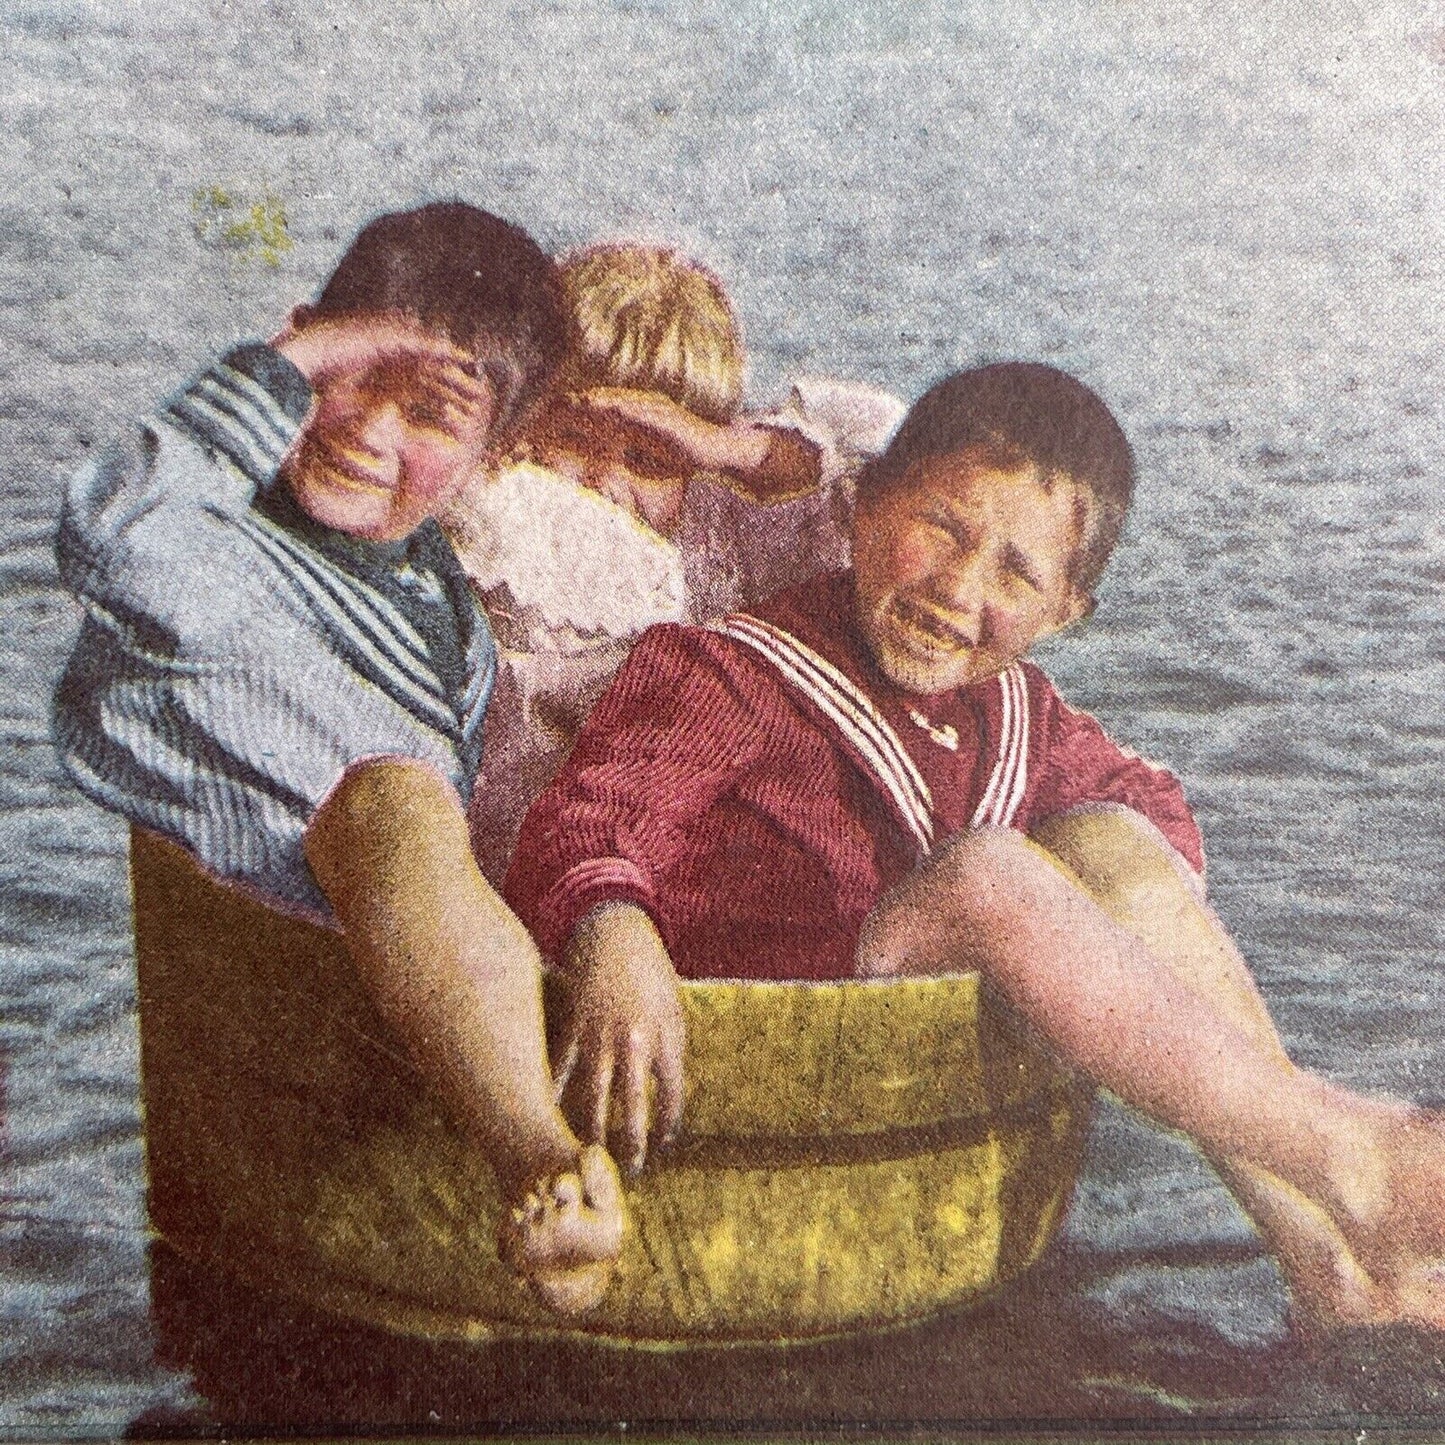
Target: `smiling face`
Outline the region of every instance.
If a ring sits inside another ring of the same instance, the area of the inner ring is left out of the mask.
[[[1074,585],[1069,571],[1080,539],[1078,488],[1067,477],[1047,485],[1034,464],[1002,462],[985,452],[974,450],[926,459],[875,495],[859,496],[854,535],[856,620],[877,666],[890,681],[906,690],[927,696],[979,682],[1000,673],[1039,640],[1084,615],[1092,604]]]
[[[318,386],[313,412],[284,474],[297,502],[315,521],[372,542],[402,539],[451,500],[474,468],[486,457],[495,408],[490,384],[462,366],[421,350],[394,354],[358,369],[331,375]]]
[[[676,527],[692,466],[686,456],[657,431],[628,422],[626,418],[600,410],[557,401],[535,427],[533,441],[545,464],[577,483],[610,499],[665,537]]]

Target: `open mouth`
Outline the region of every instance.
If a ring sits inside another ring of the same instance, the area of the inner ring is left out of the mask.
[[[904,642],[910,649],[928,656],[950,655],[971,649],[975,644],[973,637],[956,626],[933,607],[905,597],[895,597],[892,601],[891,610]]]
[[[332,451],[327,451],[317,458],[317,469],[326,484],[339,490],[358,495],[390,497],[395,488],[378,474],[357,466],[346,458]]]

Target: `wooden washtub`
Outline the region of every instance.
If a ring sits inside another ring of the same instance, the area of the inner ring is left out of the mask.
[[[898,1324],[976,1302],[1037,1259],[1063,1217],[1079,1165],[1090,1095],[982,998],[976,977],[841,984],[690,983],[682,988],[689,1042],[685,1136],[627,1191],[636,1226],[604,1302],[581,1321],[562,1321],[541,1307],[498,1261],[493,1244],[499,1200],[484,1160],[459,1139],[360,992],[339,936],[280,916],[204,876],[176,846],[136,830],[131,850],[152,1226],[190,1260],[344,1317],[434,1341],[570,1335],[648,1346],[794,1341]]]

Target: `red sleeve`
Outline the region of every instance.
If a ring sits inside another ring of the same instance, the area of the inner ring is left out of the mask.
[[[1110,803],[1124,806],[1148,819],[1198,874],[1204,874],[1203,840],[1178,780],[1170,771],[1141,758],[1113,741],[1093,716],[1069,707],[1042,674],[1030,668],[1039,693],[1044,756],[1041,774],[1029,807],[1030,823],[1092,803]]]
[[[666,902],[657,885],[690,842],[698,822],[744,770],[758,749],[767,711],[738,686],[752,677],[733,661],[736,645],[703,629],[664,625],[647,630],[583,727],[565,765],[527,813],[503,887],[504,896],[550,958],[559,957],[578,921],[594,907],[609,901],[631,902],[648,911],[669,942]]]

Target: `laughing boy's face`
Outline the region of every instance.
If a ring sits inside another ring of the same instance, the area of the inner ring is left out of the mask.
[[[489,382],[455,360],[455,350],[440,343],[432,350],[420,335],[417,351],[402,351],[354,372],[330,377],[320,386],[312,415],[285,470],[295,500],[313,519],[341,531],[373,541],[398,540],[448,503],[487,453],[496,405]]]
[[[1000,673],[1039,640],[1087,613],[1090,600],[1073,585],[1069,569],[1080,539],[1076,484],[1066,478],[1047,481],[1032,463],[1013,464],[976,449],[928,459],[875,495],[859,496],[854,533],[855,617],[876,665],[891,682],[907,691],[929,695],[979,682]]]

